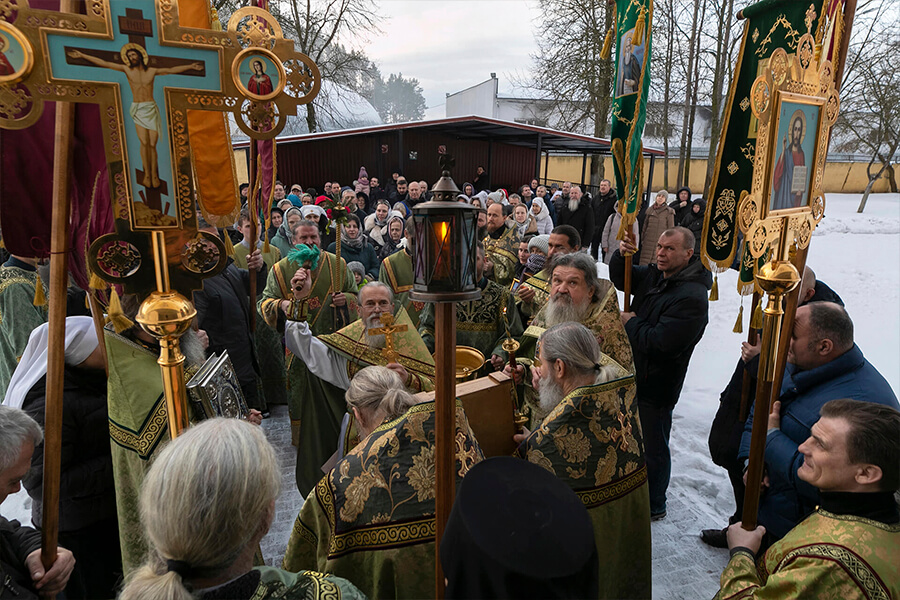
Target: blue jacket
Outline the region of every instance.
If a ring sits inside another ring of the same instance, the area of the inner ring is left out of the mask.
[[[812,425],[819,420],[821,406],[830,400],[845,399],[874,402],[900,409],[897,399],[887,381],[864,357],[858,345],[829,363],[808,371],[799,371],[795,365],[787,366],[781,393],[781,429],[771,431],[766,438],[765,463],[770,482],[770,487],[762,492],[758,521],[776,538],[780,538],[813,511],[819,502],[818,490],[797,477],[797,471],[803,463],[803,455],[798,451],[799,445],[809,438]],[[753,408],[746,422],[738,458],[742,461],[749,456],[753,414]]]

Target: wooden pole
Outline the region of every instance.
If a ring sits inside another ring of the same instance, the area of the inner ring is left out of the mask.
[[[442,599],[445,591],[444,576],[440,559],[440,544],[452,507],[455,495],[455,465],[454,444],[456,393],[455,377],[456,369],[455,338],[456,320],[456,302],[439,302],[434,304],[435,309],[436,375],[435,383],[436,445],[435,461],[436,469],[435,511],[436,525],[435,552],[435,598]]]
[[[259,222],[258,215],[258,201],[253,189],[255,176],[257,166],[256,141],[251,139],[248,175],[248,209],[251,221],[251,228],[250,239],[248,240],[250,254],[256,249],[258,239],[257,234]],[[257,280],[256,273],[256,269],[250,268],[248,264],[249,276],[249,299],[250,303],[249,320],[251,332],[255,331],[256,325]]]
[[[742,392],[740,405],[739,418],[741,422],[746,421],[749,413],[749,404],[750,390],[752,383],[752,378],[746,367],[743,372],[742,387]],[[754,347],[758,343],[759,339],[758,330],[754,327],[750,326],[748,329],[747,343]],[[758,291],[754,291],[752,298],[751,311],[751,322],[752,320],[752,315],[757,305],[761,300],[761,295]]]
[[[71,163],[71,147],[74,125],[74,105],[59,101],[56,105],[51,230],[50,280],[49,285],[49,332],[46,386],[42,507],[42,537],[41,560],[45,569],[50,569],[57,557],[59,518],[59,502],[61,459],[65,349],[65,326],[67,293],[70,207],[69,202],[69,175]],[[62,1],[61,12],[74,12],[72,2]]]
[[[633,254],[627,253],[624,257],[625,260],[623,294],[624,292],[623,312],[630,312],[632,279],[633,259]],[[625,239],[634,245],[635,240],[630,231],[625,233]],[[614,251],[611,247],[608,251],[610,252]]]
[[[757,523],[759,499],[765,463],[764,459],[769,415],[775,380],[779,378],[777,373],[779,341],[784,312],[782,306],[783,296],[799,286],[800,276],[793,264],[783,258],[787,254],[788,244],[788,230],[785,222],[778,247],[782,257],[764,265],[756,275],[759,284],[768,295],[768,301],[764,314],[763,333],[751,438],[742,521],[742,527],[748,531],[755,530]]]

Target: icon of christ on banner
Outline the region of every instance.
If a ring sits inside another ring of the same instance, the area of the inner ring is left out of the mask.
[[[157,188],[160,184],[156,146],[161,128],[160,113],[153,96],[154,79],[159,76],[203,70],[203,64],[199,62],[165,68],[149,68],[149,57],[145,49],[134,43],[124,45],[121,51],[122,63],[107,61],[77,50],[68,50],[67,55],[71,58],[85,60],[98,67],[111,69],[125,74],[133,95],[133,100],[129,112],[134,124],[140,143],[140,150],[144,176],[141,182],[145,188]]]

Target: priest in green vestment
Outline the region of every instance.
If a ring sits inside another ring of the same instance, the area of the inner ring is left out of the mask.
[[[579,323],[569,322],[547,329],[540,338],[539,364],[532,371],[541,407],[546,416],[533,431],[517,435],[519,456],[552,472],[574,490],[588,509],[599,554],[599,598],[651,598],[651,547],[649,495],[642,437],[635,399],[636,387],[633,373],[600,351],[594,333]]]
[[[492,267],[488,269],[491,278],[500,285],[509,288],[515,277],[516,266],[518,262],[518,249],[520,241],[517,228],[506,225],[502,204],[495,203],[487,208],[487,235],[483,241],[488,259]]]
[[[432,598],[435,590],[435,418],[434,401],[412,406],[404,415],[377,428],[352,450],[321,480],[305,502],[295,523],[282,567],[291,571],[310,569],[346,578],[370,598]],[[456,403],[456,484],[483,456],[467,421],[461,402]]]
[[[9,382],[24,351],[33,330],[48,320],[45,302],[36,301],[36,288],[43,285],[39,283],[40,277],[36,270],[34,259],[12,255],[0,268],[0,400],[5,396]]]
[[[532,317],[540,311],[549,300],[551,290],[550,279],[552,260],[557,257],[579,251],[581,247],[581,240],[579,232],[573,227],[569,225],[561,225],[554,228],[550,233],[547,245],[547,263],[545,268],[523,282],[516,291],[516,304],[524,320]]]
[[[480,351],[485,358],[490,360],[489,372],[502,368],[507,354],[501,347],[502,342],[509,336],[518,340],[524,330],[509,290],[484,276],[485,249],[482,243],[478,243],[476,253],[476,279],[481,290],[481,299],[456,303],[456,317],[457,321],[456,340],[457,345],[473,347]],[[428,350],[433,353],[435,349],[434,326],[434,305],[428,302],[421,315],[419,331]]]
[[[273,329],[262,324],[261,315],[257,320],[257,325],[254,332],[260,370],[260,380],[265,401],[262,406],[272,404],[287,404],[285,354],[281,336]],[[237,224],[244,237],[234,248],[234,262],[238,268],[247,269],[247,258],[250,252],[249,241],[252,227],[250,217],[246,210],[242,210]],[[257,236],[257,246],[262,252],[263,259],[269,272],[281,258],[280,252],[276,246],[269,244],[266,252],[266,244]],[[263,290],[258,288],[257,304],[261,298]]]
[[[434,390],[435,365],[431,355],[401,306],[394,316],[394,298],[389,287],[379,282],[371,282],[359,290],[359,311],[360,319],[334,333],[314,336],[305,320],[302,307],[293,306],[296,313],[290,313],[291,307],[285,303],[288,321],[285,326],[285,339],[288,349],[305,363],[312,374],[343,390],[347,389],[353,376],[360,370],[369,366],[384,366],[396,372],[409,390],[415,393]],[[303,295],[308,288],[310,279],[306,278],[300,285],[299,295]],[[383,317],[391,317],[389,325],[382,321]]]
[[[109,326],[104,330],[108,367],[107,393],[109,428],[123,569],[126,575],[146,561],[149,547],[141,524],[138,502],[143,479],[157,452],[169,439],[167,410],[159,365],[159,346],[156,340],[136,326],[117,335]],[[205,361],[205,353],[200,341],[192,329],[181,338],[181,349],[186,358],[185,367],[186,382]],[[123,300],[127,313],[136,313],[137,302],[126,296]],[[130,303],[134,310],[127,310]]]
[[[596,264],[588,254],[582,252],[555,256],[551,269],[551,296],[549,301],[534,317],[521,338],[521,346],[517,355],[520,363],[516,382],[525,384],[524,401],[531,414],[531,425],[536,426],[547,414],[536,401],[535,390],[530,387],[527,375],[522,381],[522,374],[536,353],[537,341],[546,329],[561,323],[572,321],[582,323],[590,329],[599,343],[602,353],[630,372],[634,372],[633,357],[629,340],[621,322],[616,291],[612,283],[598,278],[596,274]]]
[[[297,474],[298,490],[305,496],[322,476],[321,463],[315,464],[316,458],[322,455],[324,448],[333,448],[323,457],[323,463],[336,446],[341,417],[344,411],[343,390],[311,374],[306,364],[291,353],[287,358],[288,397],[293,439],[298,447]],[[335,317],[339,307],[345,307],[349,323],[357,319],[356,282],[343,259],[339,260],[332,254],[322,250],[311,273],[311,287],[309,293],[302,301],[306,321],[313,335],[335,332]],[[294,299],[292,280],[305,265],[288,256],[279,261],[269,273],[267,283],[258,307],[267,325],[280,332],[284,326],[284,313],[279,304]],[[299,221],[293,230],[295,244],[320,248],[319,227],[310,221]]]
[[[895,496],[900,484],[900,413],[892,407],[871,402],[842,399],[829,401],[822,406],[819,420],[811,427],[811,436],[795,450],[801,465],[795,475],[805,483],[818,489],[820,501],[818,509],[757,557],[767,531],[761,526],[746,532],[739,521],[728,528],[727,537],[731,558],[721,576],[721,588],[715,599],[752,599],[813,598],[820,600],[862,600],[900,598],[900,514]],[[769,430],[780,428],[782,402],[775,402],[768,423]]]
[[[418,329],[420,320],[420,314],[426,303],[413,300],[409,297],[413,287],[414,276],[411,253],[413,248],[413,241],[415,232],[412,217],[406,220],[405,233],[406,246],[398,251],[386,257],[382,262],[380,267],[378,281],[387,285],[391,288],[397,301],[407,312],[414,326]]]

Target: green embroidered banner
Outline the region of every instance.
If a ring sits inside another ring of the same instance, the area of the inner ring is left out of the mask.
[[[757,120],[751,112],[749,96],[753,82],[766,66],[773,51],[782,47],[790,54],[794,53],[800,37],[806,30],[804,19],[811,4],[794,0],[763,0],[744,9],[742,13],[745,20],[740,52],[724,110],[724,117],[713,177],[710,185],[702,235],[701,258],[704,265],[714,273],[726,271],[732,264],[737,246],[739,232],[736,221],[737,207],[744,194],[749,193],[753,172],[756,141]],[[737,290],[742,294],[752,293],[754,286],[754,262],[745,246],[743,254],[749,260],[742,260]]]
[[[615,83],[613,94],[611,132],[612,150],[616,183],[622,218],[617,238],[623,240],[625,231],[629,231],[639,212],[643,180],[643,167],[641,138],[645,122],[647,97],[649,90],[652,16],[653,0],[617,0],[615,37],[616,41]]]

